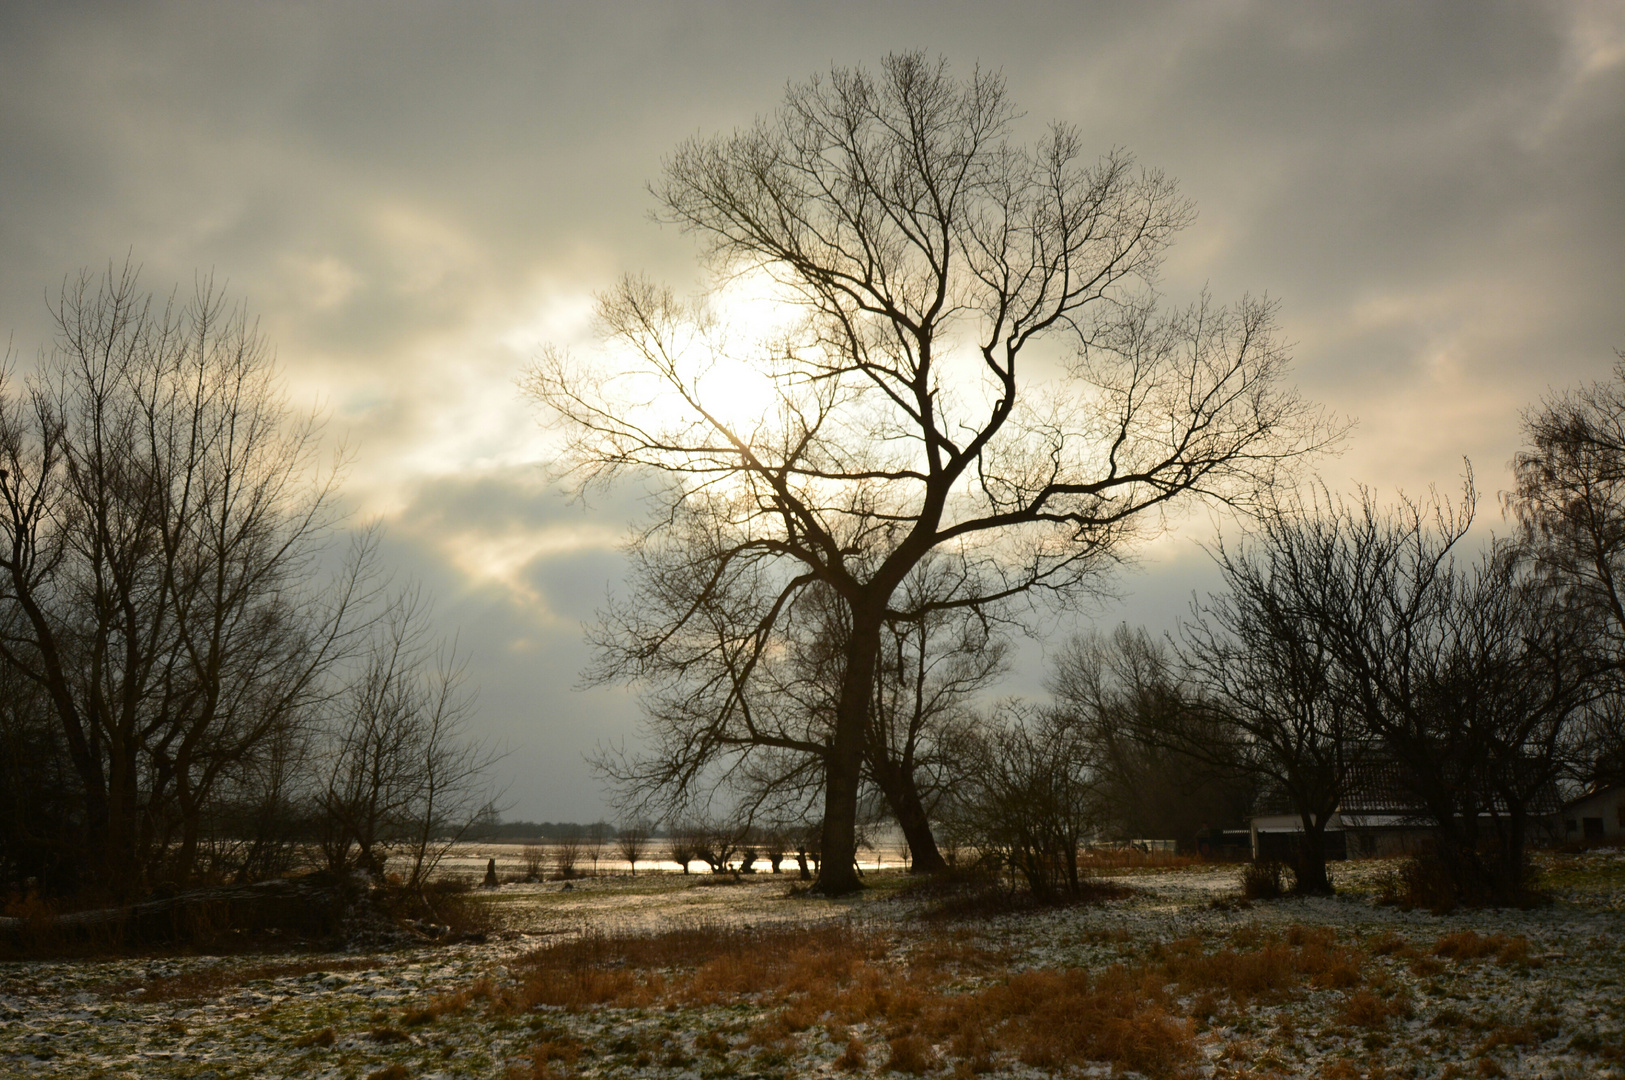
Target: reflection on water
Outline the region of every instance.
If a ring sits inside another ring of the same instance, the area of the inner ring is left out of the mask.
[[[561,844],[545,841],[538,844],[485,842],[456,845],[439,865],[438,877],[477,881],[484,877],[489,859],[495,859],[498,878],[504,882],[524,880],[538,860],[542,878],[556,879]],[[575,876],[631,875],[633,868],[614,848],[613,841],[606,842],[596,856],[589,841],[575,844]],[[899,842],[883,842],[859,849],[858,864],[861,871],[907,868],[907,848]],[[682,873],[684,867],[669,858],[667,844],[663,840],[651,843],[651,859],[638,861],[635,873]],[[780,877],[800,872],[792,852],[782,860]],[[772,876],[769,861],[759,854],[754,865],[754,874]],[[691,874],[709,873],[708,867],[696,859],[689,867]],[[737,869],[740,860],[736,856],[730,865]],[[540,853],[528,849],[541,848]]]

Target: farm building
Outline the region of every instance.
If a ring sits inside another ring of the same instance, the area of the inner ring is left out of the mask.
[[[1567,841],[1593,842],[1611,840],[1625,840],[1625,786],[1613,786],[1598,790],[1566,803],[1563,809],[1563,839]]]
[[[1416,853],[1431,842],[1432,828],[1427,813],[1407,788],[1398,764],[1375,757],[1349,767],[1343,798],[1326,824],[1327,856],[1331,859],[1384,857]],[[1254,858],[1289,860],[1303,831],[1298,815],[1280,812],[1276,811],[1251,818]],[[1529,808],[1529,841],[1537,843],[1557,841],[1560,802],[1554,787],[1542,790]],[[1597,804],[1612,807],[1614,835],[1625,835],[1625,788],[1612,789],[1615,802]],[[1479,814],[1486,826],[1505,808],[1499,807]],[[1606,792],[1595,797],[1605,799]]]

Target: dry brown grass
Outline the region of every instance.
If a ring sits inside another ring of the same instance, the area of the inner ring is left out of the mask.
[[[1371,1029],[1383,1028],[1392,1017],[1410,1017],[1413,1013],[1413,1008],[1408,998],[1397,996],[1386,1000],[1367,989],[1361,989],[1344,997],[1339,1014],[1341,1021],[1349,1025]]]
[[[1510,936],[1499,933],[1483,935],[1471,930],[1441,936],[1431,950],[1432,955],[1460,962],[1495,957],[1500,966],[1539,966],[1541,961],[1531,958],[1528,939],[1521,935]]]
[[[1022,1063],[1046,1070],[1081,1061],[1105,1061],[1154,1076],[1167,1076],[1195,1056],[1194,1026],[1189,1019],[1175,1014],[1155,974],[1114,965],[1095,977],[1079,969],[1023,972],[987,990],[943,998],[925,1019],[931,1034],[944,1038],[979,1029],[986,1048],[1013,1053]]]
[[[1280,862],[1267,860],[1253,863],[1244,868],[1241,877],[1242,897],[1248,900],[1267,900],[1278,899],[1285,895],[1288,889],[1286,882],[1287,869]]]
[[[865,1070],[867,1066],[867,1051],[864,1043],[856,1037],[851,1037],[848,1041],[842,1053],[835,1061],[835,1066],[839,1071],[858,1072]]]
[[[868,1068],[865,1045],[849,1035],[848,1026],[863,1023],[884,1034],[889,1047],[886,1068],[918,1075],[942,1065],[944,1049],[961,1074],[987,1071],[1000,1054],[1043,1069],[1080,1061],[1106,1061],[1155,1076],[1167,1075],[1195,1058],[1194,1026],[1161,990],[1162,971],[1114,967],[1096,977],[1080,970],[1034,971],[1008,976],[1001,960],[966,937],[945,936],[919,941],[904,955],[880,935],[838,925],[757,929],[705,928],[646,937],[589,937],[543,949],[520,961],[520,991],[500,1007],[524,1009],[543,1004],[577,1010],[597,1005],[681,1008],[753,1003],[773,1010],[733,1041],[714,1031],[694,1041],[695,1052],[725,1054],[734,1049],[790,1050],[798,1034],[819,1025],[848,1043],[837,1065],[846,1071]],[[531,1078],[552,1076],[553,1060],[544,1056],[530,1071]],[[963,989],[966,979],[985,984]]]
[[[486,1000],[494,1011],[525,1011],[540,1005],[580,1010],[602,1005],[669,1009],[754,1006],[754,1018],[704,1033],[676,1055],[793,1054],[810,1029],[821,1028],[842,1051],[835,1064],[843,1072],[880,1069],[871,1051],[884,1040],[884,1069],[914,1075],[950,1073],[961,1079],[1019,1063],[1046,1071],[1094,1061],[1156,1077],[1180,1076],[1197,1063],[1196,1022],[1311,990],[1342,990],[1337,1022],[1374,1033],[1413,1008],[1373,957],[1440,965],[1399,935],[1389,934],[1358,944],[1339,941],[1330,928],[1296,925],[1277,930],[1243,927],[1218,946],[1194,937],[1164,945],[1139,960],[1094,973],[1074,968],[1013,972],[1007,959],[988,950],[968,931],[896,940],[845,924],[748,929],[707,927],[649,936],[594,936],[552,945],[520,960],[517,985],[437,999],[403,1018],[408,1026]],[[1434,950],[1449,956],[1520,956],[1515,938],[1452,936]],[[574,1064],[566,1049],[543,1042],[523,1078],[557,1080]],[[855,1025],[867,1027],[867,1041],[852,1034]]]
[[[481,978],[468,987],[449,994],[436,996],[424,1005],[409,1007],[403,1014],[401,1019],[404,1026],[413,1027],[432,1023],[447,1015],[461,1014],[478,1000],[501,1001],[502,993],[490,978]]]
[[[600,1005],[649,1006],[656,1004],[709,1005],[767,994],[779,998],[849,979],[856,965],[881,956],[889,945],[882,939],[844,925],[758,928],[701,927],[645,936],[590,935],[542,949],[520,959],[519,1008],[543,1005],[577,1009]]]
[[[1232,936],[1233,947],[1206,953],[1201,938],[1187,938],[1161,947],[1156,954],[1166,979],[1176,984],[1183,995],[1204,992],[1225,993],[1234,1004],[1245,1004],[1255,999],[1275,1000],[1306,983],[1320,989],[1342,989],[1360,984],[1365,957],[1355,948],[1337,944],[1330,929],[1293,925],[1281,934],[1267,934],[1251,928]]]
[[[332,1027],[325,1027],[317,1031],[309,1033],[297,1039],[294,1044],[297,1048],[320,1047],[330,1047],[336,1042],[336,1034]]]

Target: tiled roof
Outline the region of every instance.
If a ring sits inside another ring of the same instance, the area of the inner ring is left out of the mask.
[[[1348,771],[1344,795],[1340,803],[1340,811],[1353,814],[1420,814],[1424,809],[1407,781],[1403,767],[1391,759],[1372,758],[1351,764]],[[1562,801],[1555,785],[1547,782],[1538,789],[1526,811],[1532,815],[1550,815],[1560,811]],[[1494,800],[1493,811],[1503,814],[1506,809],[1505,801],[1498,797]],[[1492,807],[1481,807],[1481,813]]]

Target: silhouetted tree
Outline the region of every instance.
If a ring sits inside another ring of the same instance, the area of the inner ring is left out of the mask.
[[[228,789],[240,791],[264,770],[259,756],[287,738],[325,691],[324,672],[345,647],[356,576],[329,592],[317,584],[316,561],[330,524],[334,474],[316,465],[317,427],[290,414],[277,386],[268,347],[242,309],[231,307],[206,279],[184,306],[142,293],[133,267],[68,282],[53,308],[59,339],[23,392],[0,379],[0,661],[40,690],[74,773],[76,851],[103,888],[128,894],[161,877],[183,885],[194,874],[209,815]]]
[[[1577,723],[1594,692],[1594,669],[1588,657],[1585,624],[1566,611],[1528,573],[1516,550],[1496,545],[1468,568],[1457,565],[1454,552],[1471,525],[1476,497],[1469,478],[1462,503],[1403,501],[1386,511],[1366,492],[1358,506],[1326,505],[1270,538],[1288,550],[1275,567],[1291,569],[1288,595],[1335,657],[1339,687],[1365,738],[1398,766],[1397,775],[1436,836],[1438,853],[1461,899],[1472,903],[1518,900],[1525,884],[1525,848],[1532,809],[1563,772]]]
[[[1108,636],[1087,635],[1074,638],[1057,654],[1048,683],[1055,709],[1076,728],[1095,770],[1096,824],[1126,839],[1147,837],[1170,838],[1191,847],[1204,824],[1224,825],[1249,811],[1254,788],[1238,761],[1232,739],[1188,686],[1175,656],[1145,632],[1122,625]]]
[[[1506,507],[1518,523],[1526,556],[1532,559],[1542,584],[1555,592],[1562,607],[1591,626],[1598,668],[1598,695],[1587,715],[1588,745],[1581,779],[1592,785],[1625,783],[1625,358],[1623,354],[1611,378],[1547,400],[1523,415],[1526,445],[1513,460],[1515,488],[1504,495]]]
[[[1192,605],[1192,614],[1182,627],[1183,660],[1212,722],[1203,726],[1203,737],[1187,745],[1191,752],[1245,768],[1296,813],[1303,829],[1295,854],[1295,889],[1301,893],[1328,894],[1333,889],[1326,868],[1326,826],[1345,798],[1347,777],[1361,733],[1348,695],[1340,692],[1336,656],[1325,629],[1297,603],[1297,592],[1312,586],[1314,574],[1332,571],[1327,559],[1305,558],[1304,541],[1313,530],[1300,506],[1263,517],[1255,538],[1236,546],[1219,546],[1216,556],[1226,589]]]
[[[429,608],[415,590],[396,597],[379,621],[371,643],[333,704],[336,711],[324,757],[329,764],[321,797],[323,848],[330,868],[357,866],[379,875],[391,851],[403,850],[409,859],[408,884],[420,888],[449,848],[490,810],[484,775],[498,757],[463,731],[472,700],[462,687],[462,665],[453,652],[429,636]]]
[[[629,864],[632,876],[636,875],[636,862],[644,860],[648,847],[650,832],[649,826],[645,822],[634,821],[622,825],[617,832],[615,838],[616,848],[621,857]]]
[[[702,237],[724,281],[757,272],[803,320],[771,342],[736,344],[716,310],[631,279],[600,301],[599,316],[616,358],[595,369],[552,351],[531,371],[527,388],[568,430],[567,462],[584,490],[630,472],[653,481],[662,504],[635,543],[629,599],[613,606],[597,634],[599,679],[641,681],[658,703],[658,724],[684,718],[687,736],[654,740],[686,754],[660,781],[682,787],[711,775],[695,762],[767,745],[820,760],[824,785],[822,892],[854,890],[858,799],[885,626],[959,608],[994,614],[1028,593],[1086,591],[1134,539],[1160,527],[1160,508],[1189,495],[1244,503],[1287,464],[1325,443],[1332,433],[1281,383],[1286,364],[1268,303],[1162,311],[1148,288],[1166,245],[1193,213],[1169,180],[1117,153],[1088,164],[1075,131],[1058,124],[1031,151],[1010,140],[1016,116],[998,76],[979,71],[963,82],[917,52],[887,57],[878,74],[843,68],[790,89],[779,112],[730,137],[692,139],[673,153],[655,190],[665,217]],[[749,690],[764,657],[774,656],[799,595],[821,586],[845,606],[847,635],[832,729],[826,741],[754,727]],[[951,566],[955,588],[911,609],[901,585],[933,552]],[[769,404],[736,417],[725,404],[754,373]],[[1065,357],[1063,377],[1028,361],[1034,349]],[[734,636],[719,647],[714,612],[721,607]]]

